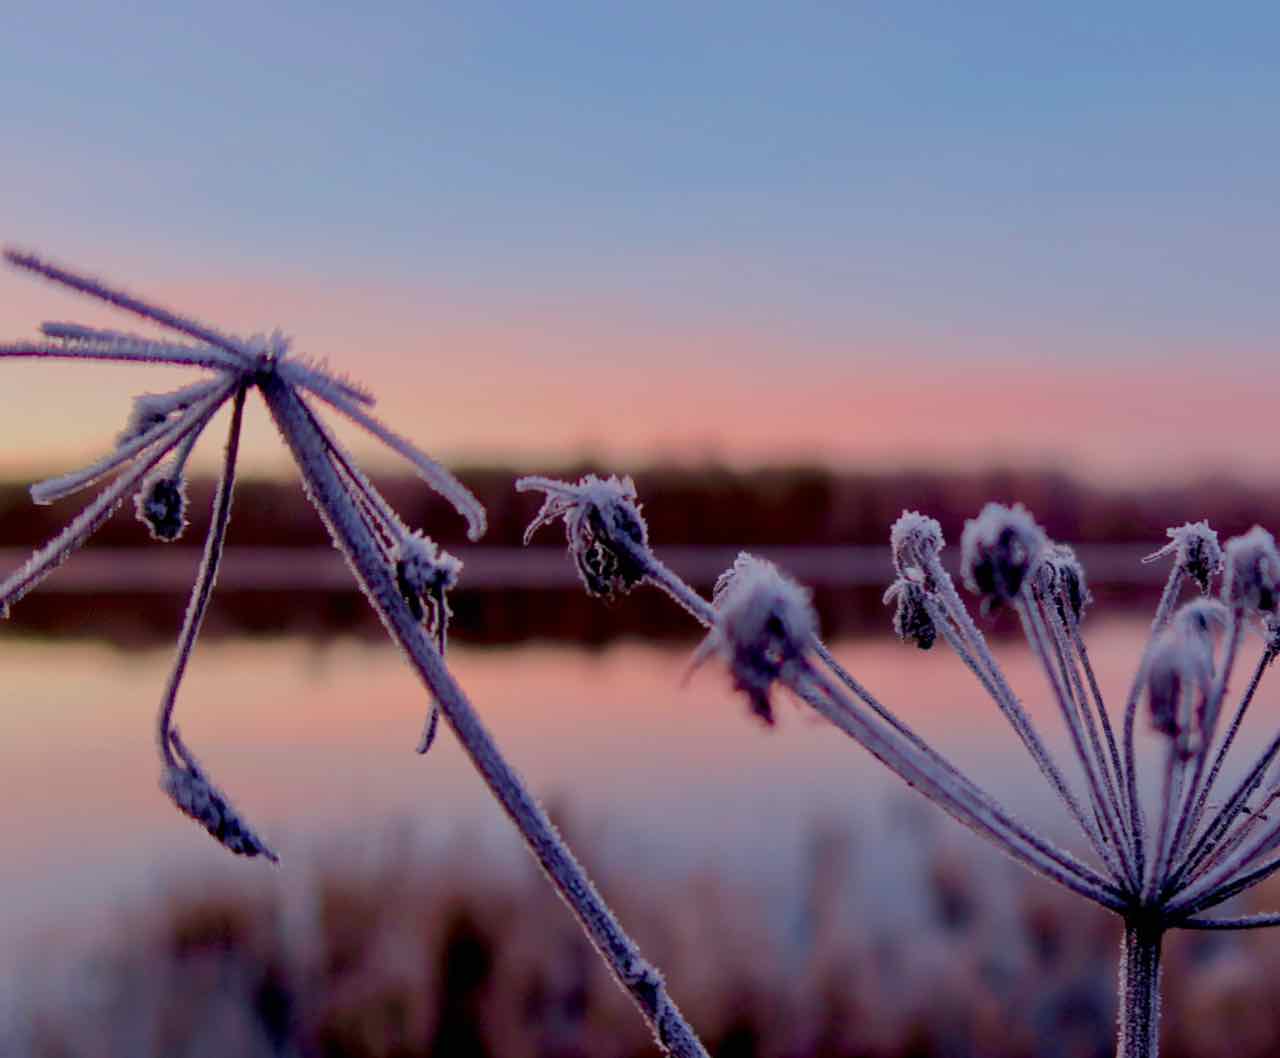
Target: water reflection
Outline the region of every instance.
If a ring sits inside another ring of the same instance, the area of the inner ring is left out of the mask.
[[[682,685],[688,655],[685,649],[626,643],[593,653],[566,647],[456,648],[452,665],[506,752],[541,796],[608,825],[609,840],[619,851],[674,866],[714,859],[761,877],[794,861],[808,825],[815,817],[849,818],[869,827],[885,821],[884,803],[902,788],[859,748],[800,708],[782,708],[779,729],[769,733],[749,718],[722,673],[710,666]],[[211,772],[290,863],[304,860],[316,840],[404,819],[429,836],[463,829],[505,837],[508,828],[455,742],[446,735],[425,759],[412,752],[427,705],[423,691],[393,649],[347,640],[320,647],[300,641],[226,640],[201,646],[178,705],[181,728]],[[0,935],[9,936],[99,908],[115,896],[178,867],[253,872],[266,867],[232,860],[177,814],[157,790],[151,716],[169,663],[167,651],[125,653],[100,645],[9,640],[0,645],[6,704],[0,712],[0,798],[12,808],[2,822],[6,855],[0,865]],[[906,719],[1024,815],[1066,830],[1065,822],[1013,736],[967,672],[941,649],[925,654],[881,638],[837,644],[837,654]],[[1094,623],[1093,652],[1104,688],[1119,702],[1146,634],[1143,622]],[[1051,743],[1067,747],[1041,676],[1020,644],[999,648],[1009,672]]]

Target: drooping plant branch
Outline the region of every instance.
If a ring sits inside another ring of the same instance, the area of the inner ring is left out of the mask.
[[[112,452],[88,468],[32,486],[33,500],[47,504],[114,474],[118,475],[68,526],[0,586],[0,611],[4,612],[81,546],[133,491],[138,514],[158,540],[177,540],[186,526],[184,464],[206,426],[226,401],[233,401],[230,430],[203,559],[180,635],[174,665],[161,701],[156,728],[163,787],[175,804],[235,854],[277,858],[201,768],[173,724],[178,692],[215,584],[228,524],[245,398],[250,389],[258,390],[298,466],[306,492],[371,605],[426,687],[432,701],[419,750],[427,751],[441,711],[474,764],[619,983],[632,996],[664,1052],[684,1058],[707,1058],[705,1050],[669,995],[661,973],[643,958],[531,793],[502,754],[443,660],[449,614],[447,592],[457,581],[462,564],[421,534],[408,529],[319,417],[314,402],[328,404],[398,453],[467,520],[471,540],[485,532],[485,510],[452,474],[368,413],[374,398],[360,386],[295,357],[283,335],[238,339],[29,254],[6,250],[8,263],[182,334],[189,342],[166,342],[66,323],[45,324],[45,340],[0,344],[0,356],[177,364],[212,371],[214,377],[166,394],[140,396]]]
[[[1124,922],[1117,1053],[1130,1058],[1149,1058],[1157,1053],[1162,939],[1170,928],[1239,930],[1280,925],[1280,912],[1215,920],[1201,915],[1280,870],[1280,821],[1268,823],[1265,809],[1280,796],[1280,780],[1265,778],[1280,750],[1278,734],[1209,819],[1204,819],[1226,759],[1264,673],[1280,651],[1280,558],[1272,535],[1257,527],[1219,547],[1216,533],[1204,522],[1169,529],[1170,543],[1150,558],[1175,560],[1123,708],[1119,739],[1080,630],[1090,598],[1083,569],[1070,549],[1050,541],[1024,508],[988,504],[963,532],[961,569],[966,586],[980,597],[983,611],[1013,609],[1056,703],[1084,781],[1084,797],[1068,781],[1005,675],[940,559],[944,541],[937,521],[906,511],[889,534],[896,576],[884,599],[895,606],[894,627],[901,638],[927,650],[942,638],[978,679],[1084,837],[1097,864],[1083,862],[1027,826],[929,744],[839,664],[819,638],[808,592],[767,561],[743,553],[706,600],[661,562],[652,549],[632,480],[589,476],[572,484],[534,476],[517,481],[517,490],[544,492],[546,500],[525,534],[563,517],[569,549],[589,594],[608,597],[647,583],[659,588],[709,630],[694,663],[721,654],[756,718],[774,723],[773,688],[780,684],[862,745],[903,780],[1027,867],[1118,914]],[[1135,737],[1137,707],[1145,698],[1151,725],[1165,740],[1165,764],[1153,829],[1148,824],[1140,793]],[[1248,622],[1254,622],[1266,638],[1261,658],[1220,739],[1219,722]],[[1204,597],[1179,605],[1186,582],[1195,581]],[[1223,573],[1218,600],[1207,597],[1217,574]]]

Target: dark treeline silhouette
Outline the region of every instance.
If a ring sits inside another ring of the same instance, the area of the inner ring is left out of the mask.
[[[1141,488],[1090,486],[1061,472],[992,469],[961,474],[936,472],[865,472],[815,467],[739,469],[653,467],[634,474],[652,539],[661,554],[664,548],[874,547],[887,549],[888,528],[904,508],[919,509],[939,519],[950,544],[957,546],[964,522],[990,500],[1025,503],[1053,538],[1078,545],[1129,545],[1136,554],[1162,545],[1165,527],[1207,517],[1224,538],[1258,524],[1280,529],[1280,491],[1223,478]],[[465,573],[454,599],[454,633],[464,640],[499,643],[549,637],[596,645],[626,634],[687,639],[698,632],[663,600],[646,591],[608,607],[562,585],[550,588],[489,583],[468,587]],[[38,591],[22,601],[8,631],[103,637],[127,643],[172,637],[186,603],[182,589],[137,592],[91,585],[82,590]],[[349,581],[276,591],[238,589],[223,581],[208,619],[211,634],[377,634],[374,618]],[[514,492],[517,471],[482,467],[460,475],[489,510],[489,532],[478,545],[465,541],[463,523],[440,498],[413,476],[382,477],[377,483],[410,526],[421,528],[466,561],[485,550],[517,548],[540,499]],[[328,538],[295,480],[249,480],[239,482],[227,549],[328,549]],[[15,555],[53,537],[78,509],[75,499],[40,508],[31,502],[24,483],[0,484],[0,547]],[[818,586],[815,597],[827,636],[886,627],[878,580],[874,586]],[[181,542],[165,547],[166,556],[189,556],[193,569],[207,524],[213,482],[197,479],[190,484],[190,528]],[[91,548],[159,550],[127,505],[95,535]],[[1092,586],[1101,601],[1149,605],[1150,588],[1128,585],[1116,590],[1095,575]],[[558,528],[545,529],[534,543],[550,550],[564,542]],[[598,467],[576,466],[557,470],[556,477],[575,478]]]

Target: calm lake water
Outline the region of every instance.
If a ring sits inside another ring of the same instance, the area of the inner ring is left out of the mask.
[[[47,643],[10,637],[0,642],[4,684],[0,723],[0,800],[9,807],[0,821],[0,943],[10,954],[70,930],[86,930],[179,876],[303,870],[316,851],[354,834],[412,833],[422,841],[476,840],[500,861],[522,855],[490,797],[446,728],[426,758],[413,753],[427,706],[426,695],[393,649],[348,641],[318,647],[299,642],[227,640],[200,645],[178,705],[180,728],[213,777],[282,855],[281,867],[231,858],[174,810],[158,790],[152,716],[169,667],[169,651],[123,652],[104,645]],[[506,753],[541,796],[600,832],[609,854],[673,872],[712,866],[767,885],[791,872],[818,820],[847,821],[867,855],[866,872],[892,886],[897,859],[886,854],[905,805],[924,805],[854,743],[799,707],[781,704],[778,729],[769,732],[748,716],[722,668],[711,663],[685,683],[688,649],[622,643],[594,654],[572,647],[456,648],[450,662]],[[1068,824],[1012,734],[966,669],[942,647],[926,654],[885,638],[835,644],[841,659],[904,718],[1017,811],[1073,845]],[[1089,636],[1101,682],[1118,708],[1145,639],[1145,620],[1092,621]],[[1020,642],[996,648],[1051,746],[1067,747],[1043,677]],[[1273,725],[1275,685],[1261,696],[1256,712]],[[961,828],[938,815],[937,830],[949,834]]]

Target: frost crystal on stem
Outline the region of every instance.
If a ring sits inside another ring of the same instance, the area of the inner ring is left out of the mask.
[[[1223,557],[1216,532],[1204,521],[1188,524],[1166,530],[1171,542],[1145,558],[1145,562],[1156,561],[1168,555],[1174,555],[1177,567],[1185,574],[1195,580],[1203,594],[1209,593],[1212,578],[1222,570]]]
[[[630,477],[601,479],[589,474],[574,485],[539,477],[523,477],[516,482],[517,491],[541,491],[547,494],[543,506],[525,532],[524,543],[528,543],[538,528],[559,518],[564,518],[569,548],[588,594],[605,598],[627,593],[644,578],[644,571],[632,560],[630,548],[647,546],[647,528],[636,499],[635,485]]]
[[[712,596],[717,615],[716,622],[695,655],[694,665],[701,664],[712,652],[720,652],[728,662],[736,688],[746,693],[753,714],[771,726],[775,721],[769,692],[788,666],[800,665],[812,649],[817,637],[817,623],[808,591],[781,573],[773,563],[742,552],[731,569],[719,577]]]
[[[1259,527],[1219,548],[1216,534],[1204,521],[1168,530],[1170,543],[1148,558],[1176,558],[1124,706],[1123,751],[1085,642],[1082,624],[1090,597],[1083,567],[1071,548],[1051,542],[1024,507],[989,504],[963,531],[961,565],[965,584],[980,597],[983,611],[1010,606],[1021,623],[1067,734],[1083,780],[1072,784],[1052,755],[942,564],[943,535],[937,521],[909,510],[892,527],[890,542],[896,577],[885,594],[898,636],[925,649],[941,638],[953,649],[1009,723],[1092,850],[1094,863],[1084,862],[1031,829],[957,768],[840,664],[819,640],[807,593],[766,562],[743,555],[721,579],[709,603],[661,562],[643,539],[614,538],[613,544],[643,576],[709,629],[696,660],[720,652],[756,714],[772,720],[769,691],[780,682],[915,788],[1019,862],[1119,915],[1126,926],[1121,954],[1119,1052],[1125,1058],[1149,1058],[1157,1052],[1162,938],[1169,929],[1248,929],[1280,924],[1280,913],[1212,919],[1201,914],[1280,871],[1280,823],[1265,816],[1280,790],[1263,780],[1280,756],[1279,732],[1231,791],[1211,802],[1228,751],[1264,673],[1280,651],[1280,563],[1272,536]],[[1146,827],[1133,744],[1134,715],[1145,694],[1153,727],[1168,739],[1156,828]],[[1265,645],[1225,734],[1218,736],[1218,720],[1240,650],[1243,618],[1251,613],[1261,622]],[[531,529],[558,514],[576,513],[577,487],[535,478],[551,497]],[[1184,585],[1191,580],[1207,595],[1226,557],[1220,599],[1199,599],[1177,608]]]
[[[471,540],[483,534],[486,514],[474,496],[447,470],[367,412],[374,399],[364,388],[294,356],[283,334],[238,338],[26,253],[5,251],[9,263],[182,335],[179,341],[162,341],[61,322],[45,324],[43,340],[0,344],[0,356],[177,364],[212,372],[213,377],[168,394],[138,397],[112,452],[88,468],[34,486],[35,502],[51,502],[115,474],[113,479],[71,524],[0,585],[0,609],[4,612],[74,552],[134,490],[138,516],[158,539],[174,539],[186,524],[182,468],[205,427],[224,404],[232,401],[231,425],[203,558],[180,633],[174,663],[158,712],[156,736],[162,767],[162,787],[177,807],[235,854],[277,858],[207,776],[173,724],[177,695],[216,581],[229,518],[245,396],[251,388],[261,395],[297,464],[309,497],[375,611],[429,691],[433,705],[419,749],[429,746],[442,712],[475,765],[615,977],[636,1003],[665,1052],[685,1058],[707,1058],[705,1050],[667,992],[662,976],[644,960],[536,801],[504,758],[443,661],[449,614],[446,593],[457,581],[462,564],[403,523],[318,416],[316,404],[328,405],[399,454],[466,519]],[[580,568],[586,581],[606,594],[634,584],[634,570],[607,543],[617,533],[643,544],[644,529],[627,482],[592,483],[582,490],[589,499],[571,533],[582,545]]]

